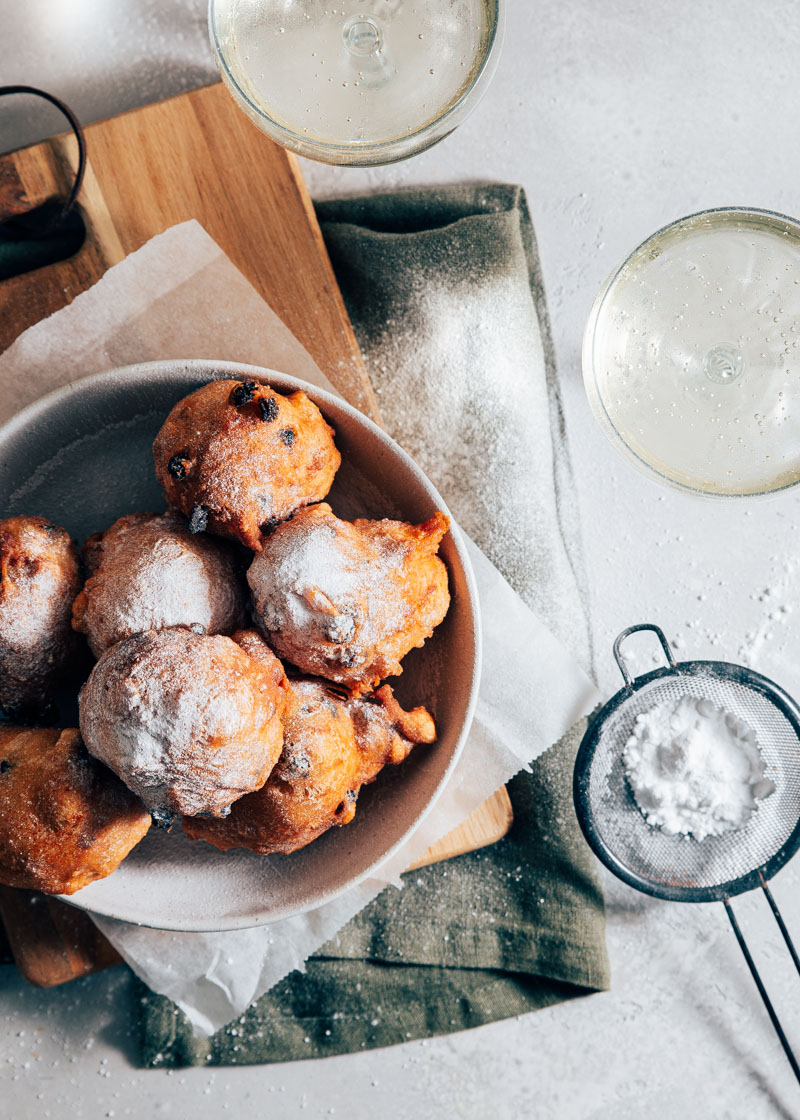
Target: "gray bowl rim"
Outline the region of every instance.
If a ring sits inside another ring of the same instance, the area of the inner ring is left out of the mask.
[[[473,721],[481,676],[482,656],[480,609],[473,569],[458,526],[438,491],[411,457],[377,424],[338,395],[274,369],[230,361],[194,358],[157,360],[130,364],[79,379],[57,389],[26,406],[0,427],[0,454],[7,438],[23,431],[29,424],[72,395],[100,390],[126,376],[139,375],[155,381],[167,382],[173,380],[175,371],[218,379],[220,372],[238,378],[249,376],[272,383],[281,391],[303,391],[315,402],[342,410],[377,437],[413,474],[439,509],[450,518],[450,531],[467,587],[475,652],[466,711],[454,750],[431,796],[414,821],[386,852],[350,880],[318,896],[312,904],[304,907],[288,906],[263,912],[256,921],[249,917],[241,919],[224,918],[202,924],[164,920],[164,924],[145,922],[93,904],[90,899],[81,900],[80,894],[55,896],[76,908],[100,916],[150,928],[176,932],[224,932],[267,925],[316,910],[372,876],[407,842],[433,809],[450,779],[463,750]]]

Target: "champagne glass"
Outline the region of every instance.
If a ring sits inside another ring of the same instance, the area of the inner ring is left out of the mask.
[[[424,150],[448,135],[477,104],[496,66],[502,34],[502,0],[209,0],[209,31],[222,77],[239,106],[276,142],[299,154],[328,163],[365,166],[395,162]]]
[[[601,289],[591,311],[583,343],[583,378],[594,413],[618,449],[650,476],[686,491],[729,498],[768,494],[800,482],[800,223],[789,217],[761,209],[721,208],[690,215],[658,231],[632,252]]]

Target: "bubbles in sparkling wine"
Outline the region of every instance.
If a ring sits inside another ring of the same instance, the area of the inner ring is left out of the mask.
[[[640,463],[679,485],[722,494],[762,493],[800,481],[800,226],[789,219],[759,211],[725,210],[691,216],[657,233],[632,254],[600,297],[586,354],[587,388],[598,397],[601,417]]]

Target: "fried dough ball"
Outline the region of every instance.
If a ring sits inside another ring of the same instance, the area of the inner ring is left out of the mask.
[[[284,717],[285,730],[282,755],[263,788],[237,801],[226,820],[184,819],[183,828],[191,838],[204,840],[220,849],[244,847],[261,854],[290,853],[309,844],[332,826],[341,826],[353,820],[360,786],[372,782],[386,764],[402,763],[416,743],[432,743],[437,735],[433,719],[423,707],[406,714],[398,705],[389,686],[384,686],[370,699],[354,697],[344,700],[321,681],[291,681]]]
[[[157,823],[169,824],[173,813],[224,815],[233,801],[263,784],[281,753],[283,736],[281,717],[285,699],[285,679],[282,666],[274,655],[252,658],[228,636],[201,636],[181,628],[135,634],[107,650],[97,663],[80,695],[80,727],[88,751],[107,764],[150,809]]]
[[[141,803],[113,773],[86,753],[78,731],[0,726],[0,882],[9,886],[40,890],[49,893],[71,894],[95,880],[110,875],[147,832],[152,821]]]
[[[73,629],[86,634],[95,657],[99,657],[105,649],[133,633],[181,626],[212,634],[228,634],[244,624],[246,614],[244,594],[237,575],[235,557],[225,542],[190,533],[185,519],[174,510],[162,515],[143,513],[121,517],[109,529],[90,538],[82,550],[91,576],[73,604]]]
[[[284,397],[266,385],[252,381],[217,380],[203,386],[173,406],[154,443],[155,470],[169,503],[187,515],[192,532],[205,531],[233,537],[255,551],[261,547],[262,533],[292,515],[297,509],[326,497],[342,458],[333,443],[333,432],[314,403],[302,391]]]
[[[402,673],[400,661],[414,646],[421,646],[446,615],[450,602],[446,567],[436,553],[450,522],[441,512],[420,526],[390,520],[345,522],[336,517],[326,503],[304,509],[265,538],[263,550],[255,557],[247,576],[254,597],[256,621],[277,653],[306,673],[321,676],[360,692],[370,690],[386,677]]]
[[[67,531],[38,516],[17,516],[0,521],[0,708],[8,714],[18,714],[34,705],[42,705],[56,678],[78,646],[78,640],[70,625],[71,604],[82,585],[78,552]]]

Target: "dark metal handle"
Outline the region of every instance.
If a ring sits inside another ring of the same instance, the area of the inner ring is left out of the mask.
[[[633,680],[622,655],[621,648],[623,641],[633,634],[642,631],[650,631],[656,634],[671,668],[676,669],[676,663],[672,651],[662,630],[654,624],[638,624],[624,630],[614,642],[613,651],[615,659],[625,682],[626,687],[631,688]]]
[[[798,973],[800,974],[800,958],[777,905],[772,894],[767,885],[763,875],[760,872],[761,885],[768,902],[782,935],[793,962]]]
[[[72,109],[63,101],[49,92],[29,85],[16,84],[0,86],[0,97],[17,94],[27,94],[39,97],[54,105],[66,118],[77,140],[78,152],[78,163],[73,185],[69,194],[50,222],[50,228],[54,228],[61,224],[74,205],[83,181],[87,157],[85,137],[81,125]]]
[[[772,1004],[768,996],[740,929],[728,899],[722,899],[735,935],[768,1014],[796,1078],[800,1083],[800,1067],[785,1034]],[[785,928],[780,920],[781,928]],[[792,951],[794,957],[794,949],[792,945]]]

